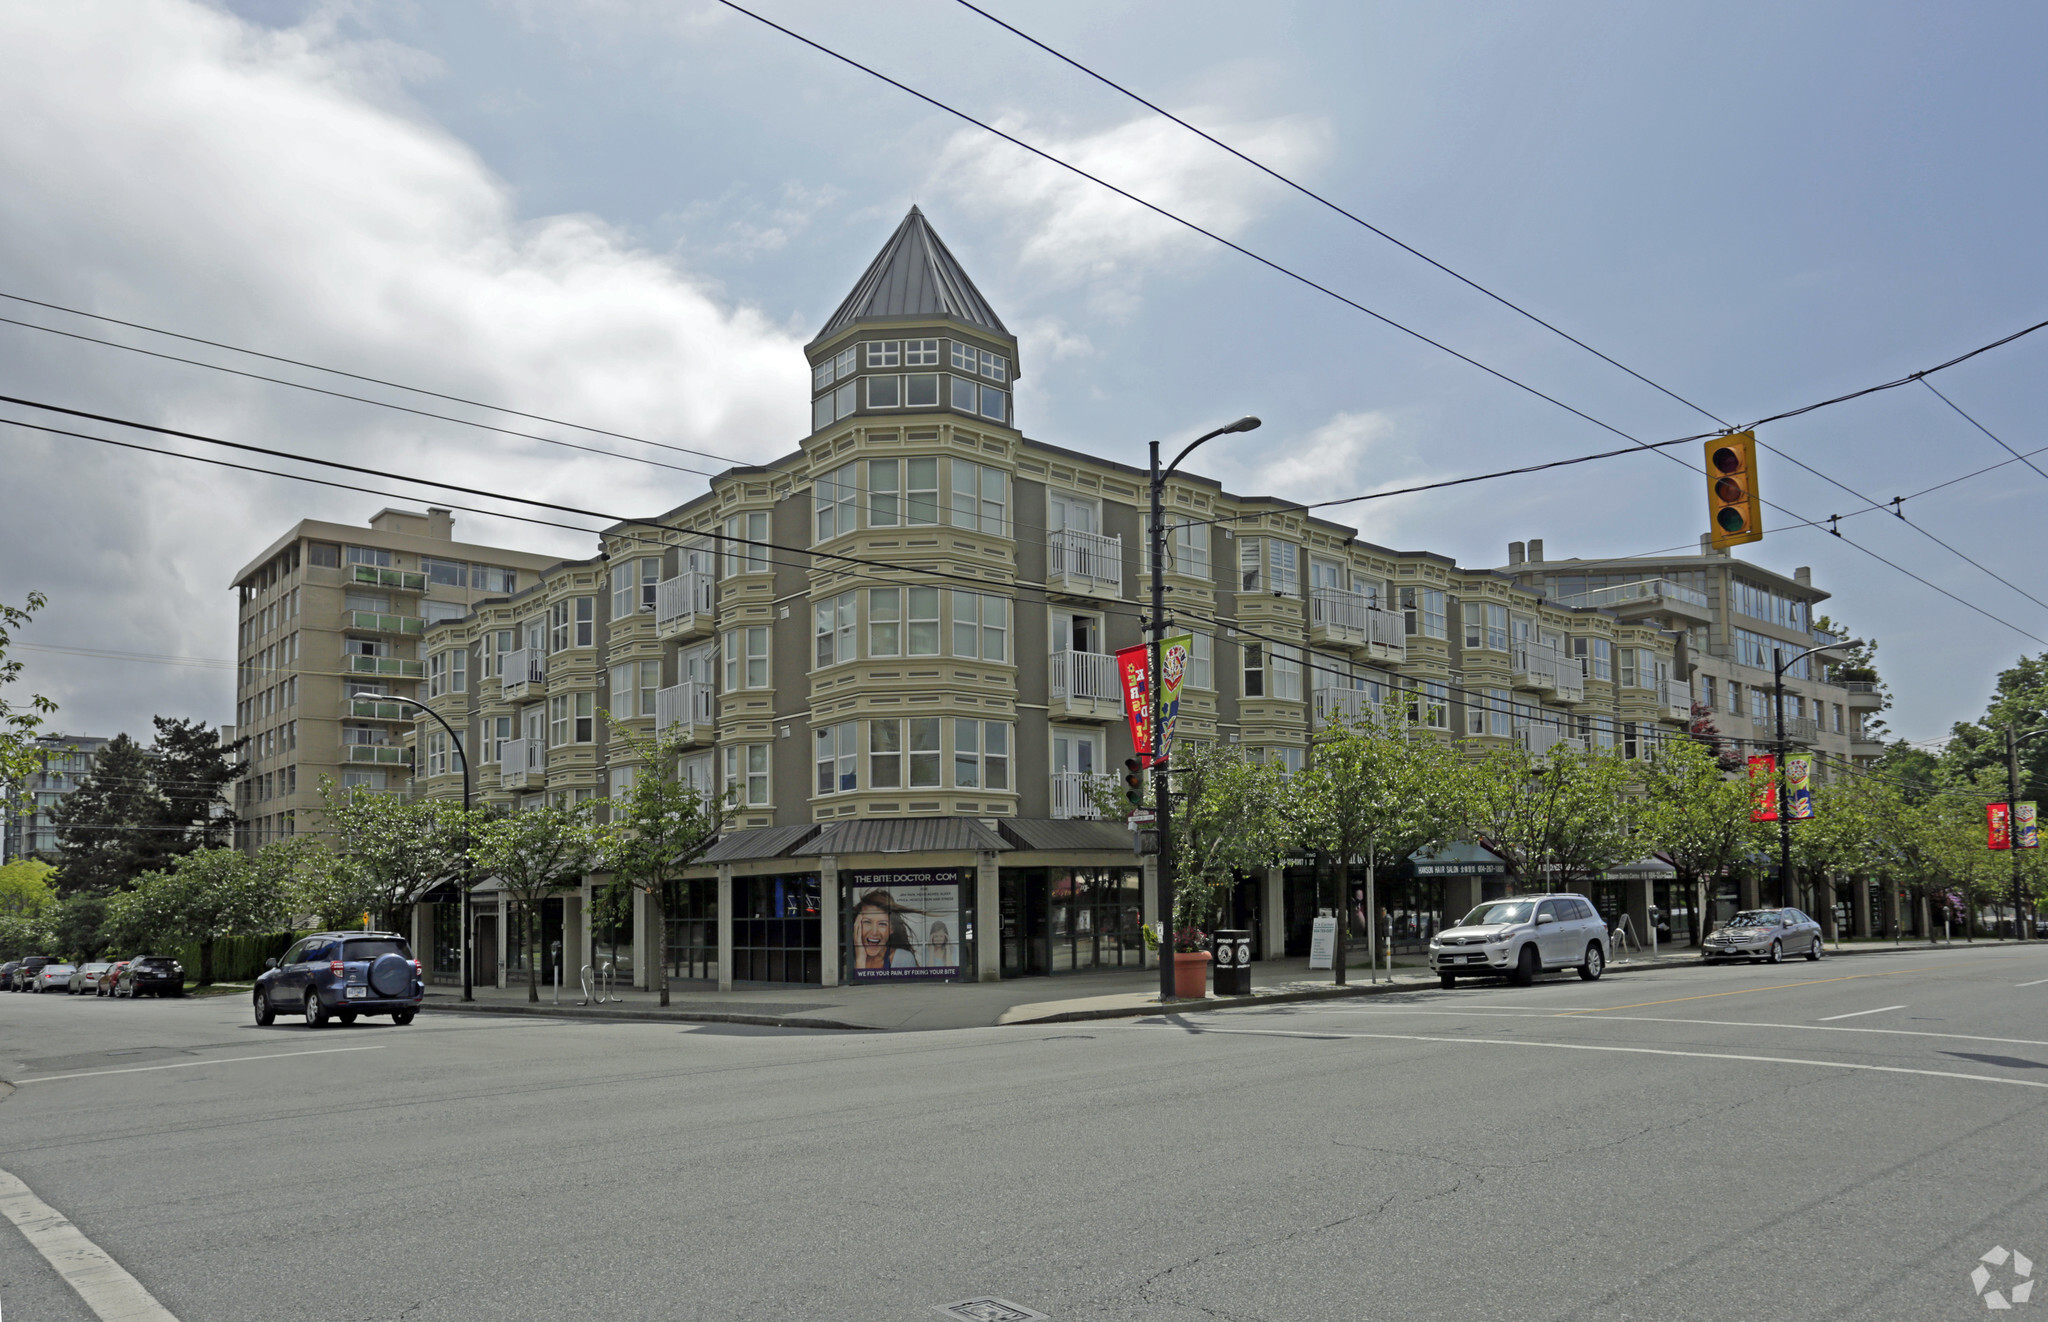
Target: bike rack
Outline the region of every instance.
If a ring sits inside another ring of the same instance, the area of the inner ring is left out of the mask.
[[[589,964],[583,966],[581,972],[581,983],[585,998],[579,1005],[586,1006],[594,1003],[622,1003],[622,998],[616,996],[616,969],[614,961],[607,960],[600,970]]]

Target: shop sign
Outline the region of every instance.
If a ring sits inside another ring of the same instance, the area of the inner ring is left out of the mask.
[[[1812,819],[1814,812],[1811,789],[1811,758],[1796,755],[1786,759],[1786,775],[1790,816],[1792,821],[1803,821]]]
[[[1776,761],[1773,755],[1754,755],[1747,759],[1753,801],[1750,815],[1753,822],[1775,822],[1778,818],[1774,789]]]
[[[954,980],[960,975],[962,874],[960,869],[841,872],[849,915],[849,981]]]
[[[1337,924],[1336,918],[1327,914],[1312,919],[1311,946],[1307,968],[1312,969],[1333,969],[1333,963]]]

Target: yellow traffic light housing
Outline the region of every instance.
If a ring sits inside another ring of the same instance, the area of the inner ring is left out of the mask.
[[[1705,447],[1705,468],[1708,484],[1711,545],[1718,550],[1762,539],[1762,504],[1757,484],[1756,442],[1753,432],[1746,431],[1707,440]]]

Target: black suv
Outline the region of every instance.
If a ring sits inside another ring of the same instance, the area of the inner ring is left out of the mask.
[[[138,955],[127,961],[113,984],[112,993],[114,997],[138,998],[145,994],[160,997],[165,995],[184,996],[184,970],[179,962],[168,956]]]
[[[363,1015],[389,1014],[398,1026],[411,1023],[424,997],[423,974],[405,939],[394,932],[318,932],[299,941],[282,958],[265,961],[269,967],[256,981],[253,998],[255,1022],[268,1027],[279,1013],[302,1015],[308,1028],[320,1028],[334,1018],[347,1025]]]

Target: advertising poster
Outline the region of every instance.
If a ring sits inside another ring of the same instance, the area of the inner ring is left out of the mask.
[[[2013,825],[2015,836],[2015,847],[2023,849],[2037,848],[2039,844],[2036,813],[2036,804],[2032,802],[2019,802],[2014,805],[2015,812]]]
[[[959,977],[963,931],[960,912],[962,877],[959,869],[841,872],[847,908],[848,954],[847,968],[849,981],[948,980]]]
[[[1160,750],[1162,758],[1169,758],[1183,682],[1191,657],[1193,646],[1193,636],[1184,634],[1164,638],[1161,649],[1161,675],[1159,708]]]
[[[2011,848],[2010,823],[2007,804],[2000,802],[1986,803],[1987,835],[1988,848],[1992,850],[2004,850]]]
[[[1150,766],[1151,732],[1150,720],[1151,706],[1147,696],[1149,685],[1149,646],[1143,644],[1118,650],[1116,658],[1126,712],[1134,747],[1143,765]]]
[[[1811,820],[1814,814],[1811,786],[1811,759],[1806,757],[1787,757],[1786,762],[1786,774],[1790,820],[1797,821]]]
[[[1337,927],[1337,918],[1327,914],[1313,918],[1311,925],[1311,948],[1307,967],[1312,970],[1333,968],[1334,952]]]
[[[1757,755],[1747,758],[1753,800],[1750,819],[1755,822],[1769,822],[1778,820],[1774,783],[1775,759],[1772,755]]]

